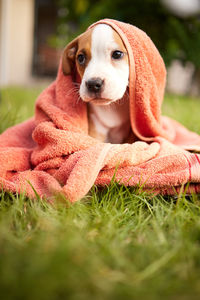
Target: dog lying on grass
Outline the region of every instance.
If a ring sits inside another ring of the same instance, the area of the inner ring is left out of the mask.
[[[93,24],[81,35],[66,46],[59,66],[56,80],[41,93],[36,102],[34,118],[6,130],[0,137],[0,183],[4,190],[16,193],[24,193],[30,198],[43,197],[52,202],[57,194],[62,194],[73,203],[86,195],[93,185],[104,186],[110,184],[113,180],[125,185],[139,187],[146,191],[171,195],[178,195],[186,184],[187,193],[200,193],[200,155],[186,151],[191,150],[200,151],[200,136],[188,130],[176,121],[161,115],[161,106],[164,94],[166,78],[166,71],[164,63],[157,49],[146,33],[132,25],[113,20],[106,19]]]

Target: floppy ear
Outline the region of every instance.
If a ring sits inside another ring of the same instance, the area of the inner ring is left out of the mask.
[[[64,50],[62,58],[62,68],[64,75],[69,75],[72,71],[73,68],[75,64],[75,58],[78,46],[78,38],[76,38],[76,39],[69,43]]]

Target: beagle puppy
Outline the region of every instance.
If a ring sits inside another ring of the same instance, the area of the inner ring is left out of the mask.
[[[110,26],[106,24],[99,24],[91,28],[74,40],[65,48],[63,56],[62,65],[63,73],[66,75],[70,74],[75,66],[81,80],[79,91],[80,97],[83,101],[87,103],[88,108],[89,130],[90,135],[104,142],[115,143],[124,143],[129,134],[130,129],[129,108],[129,97],[128,93],[129,71],[128,54],[123,42],[117,32]]]

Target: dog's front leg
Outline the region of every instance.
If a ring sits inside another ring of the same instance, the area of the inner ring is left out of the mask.
[[[130,130],[130,123],[128,122],[122,125],[122,126],[111,128],[108,133],[106,142],[108,142],[114,144],[120,144],[124,143],[129,134]]]

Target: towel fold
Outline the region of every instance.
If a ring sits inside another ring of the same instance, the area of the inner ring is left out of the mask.
[[[200,151],[200,136],[188,130],[177,122],[169,118],[161,116],[161,107],[165,87],[166,71],[162,58],[150,38],[141,30],[131,25],[113,20],[104,19],[91,26],[101,23],[110,25],[121,37],[128,52],[130,72],[129,87],[130,120],[132,132],[135,142],[128,144],[117,144],[103,143],[88,135],[88,120],[86,104],[80,99],[74,87],[75,69],[72,75],[64,76],[60,62],[56,80],[46,89],[41,93],[36,102],[34,118],[8,129],[0,135],[0,182],[4,190],[13,192],[24,193],[31,198],[35,198],[36,194],[52,202],[56,193],[62,193],[72,202],[80,199],[88,193],[93,184],[103,186],[110,183],[115,173],[115,178],[119,183],[131,186],[141,185],[143,189],[164,194],[175,194],[179,192],[182,185],[189,183],[188,193],[200,193],[200,155],[188,151]]]

